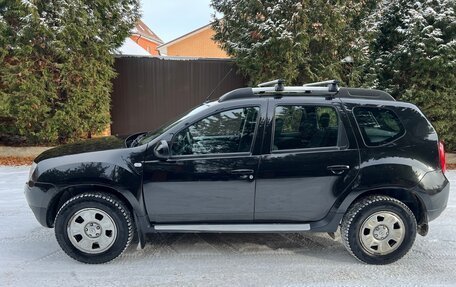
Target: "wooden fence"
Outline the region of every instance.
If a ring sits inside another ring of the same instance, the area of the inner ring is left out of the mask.
[[[113,87],[111,107],[111,133],[121,135],[130,134],[136,132],[154,130],[192,108],[202,103],[211,92],[216,88],[210,99],[215,99],[233,89],[246,86],[247,80],[238,74],[236,66],[232,60],[220,59],[172,59],[153,57],[117,57],[115,63],[115,68],[118,74],[113,83]]]

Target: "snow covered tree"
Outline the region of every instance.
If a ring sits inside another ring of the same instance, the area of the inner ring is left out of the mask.
[[[370,61],[369,71],[372,86],[390,91],[395,98],[413,102],[419,106],[432,122],[450,150],[456,150],[456,98],[455,94],[456,84],[456,1],[448,0],[419,0],[415,1],[395,0],[378,10],[377,15],[378,21],[374,38],[370,48]]]
[[[304,59],[308,40],[304,32],[307,22],[302,1],[267,1],[215,0],[211,2],[216,11],[225,15],[222,20],[216,19],[213,26],[216,32],[215,39],[228,54],[235,57],[237,63],[242,71],[249,76],[253,83],[281,77],[287,79],[294,79],[299,75],[298,66]]]
[[[252,84],[277,78],[284,78],[290,83],[298,83],[333,78],[348,81],[347,69],[356,70],[353,65],[361,65],[362,52],[358,41],[362,20],[372,11],[376,4],[376,0],[357,1],[353,0],[335,1],[313,0],[212,0],[211,4],[217,12],[223,15],[223,19],[214,19],[215,39],[228,54],[234,57],[242,72],[250,77]],[[356,63],[347,65],[340,61],[348,56],[354,58]]]
[[[49,1],[39,0],[9,0],[0,2],[0,58],[2,62],[0,69],[0,95],[6,109],[0,107],[1,116],[3,123],[0,130],[4,137],[14,135],[22,137],[29,143],[55,143],[86,137],[105,129],[110,121],[109,109],[110,103],[111,80],[115,75],[112,65],[114,60],[112,52],[121,45],[139,16],[137,0],[53,0]]]

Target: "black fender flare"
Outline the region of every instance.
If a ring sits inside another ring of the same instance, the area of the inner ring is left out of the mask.
[[[413,189],[390,186],[391,187],[382,187],[353,191],[347,194],[347,196],[333,206],[327,216],[321,220],[313,223],[311,223],[311,230],[318,232],[335,232],[337,229],[343,217],[353,203],[366,196],[376,194],[390,196],[402,201],[407,205],[407,201],[404,202],[404,198],[413,200],[411,201],[416,203],[416,208],[410,206],[416,217],[418,222],[418,226],[422,226],[419,232],[422,236],[428,232],[426,227],[428,222],[426,210],[426,207],[422,200]]]
[[[53,224],[53,221],[61,205],[70,198],[86,191],[95,191],[104,192],[116,196],[128,206],[135,217],[142,218],[146,218],[146,212],[142,197],[142,190],[137,192],[138,198],[134,196],[133,192],[125,188],[114,185],[110,185],[105,183],[82,183],[78,184],[67,185],[57,189],[53,198],[49,205],[47,217],[47,225],[52,228]]]

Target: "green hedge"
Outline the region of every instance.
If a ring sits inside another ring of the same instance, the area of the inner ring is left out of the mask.
[[[2,122],[0,132],[2,141],[19,142],[30,144],[48,144],[61,143],[89,137],[93,134],[102,132],[110,123],[110,104],[111,80],[115,76],[112,53],[116,47],[120,46],[129,33],[138,17],[138,4],[136,0],[107,0],[91,1],[87,0],[31,1],[5,1],[0,4],[0,41],[2,45],[0,49],[1,64],[0,69],[0,118]]]

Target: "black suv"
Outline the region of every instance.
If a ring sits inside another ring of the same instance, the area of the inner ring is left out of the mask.
[[[449,194],[449,182],[445,176],[445,154],[434,128],[417,107],[409,103],[395,101],[388,93],[382,91],[339,87],[334,80],[295,87],[285,87],[279,79],[253,88],[241,88],[225,94],[216,101],[204,103],[173,123],[154,132],[135,134],[124,138],[112,136],[59,147],[44,152],[35,159],[25,190],[27,200],[37,219],[43,226],[54,227],[58,243],[69,256],[84,263],[103,263],[118,257],[134,239],[143,248],[146,234],[157,232],[326,232],[332,235],[340,227],[342,241],[350,253],[363,262],[374,264],[387,264],[398,260],[409,251],[418,233],[424,236],[428,231],[428,222],[439,216],[446,207]]]

